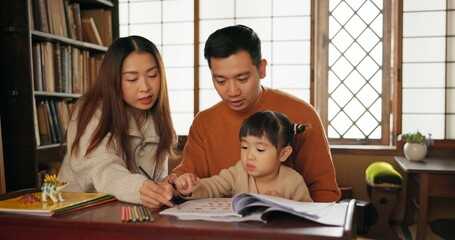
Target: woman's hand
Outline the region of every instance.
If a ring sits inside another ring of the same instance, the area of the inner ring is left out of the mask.
[[[149,208],[158,208],[164,205],[171,207],[175,206],[171,201],[173,194],[173,190],[172,185],[166,182],[161,182],[163,183],[157,184],[151,180],[145,180],[139,191],[141,196],[141,200],[143,205]]]
[[[199,187],[200,181],[199,177],[198,177],[193,174],[189,173],[186,173],[181,175],[173,181],[176,187],[178,192],[183,196],[187,196],[191,194],[193,192]]]

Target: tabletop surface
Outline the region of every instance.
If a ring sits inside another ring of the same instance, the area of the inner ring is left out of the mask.
[[[426,158],[420,161],[411,161],[402,156],[395,156],[395,160],[403,171],[411,173],[423,172],[432,173],[438,173],[455,174],[455,158]]]
[[[343,238],[348,239],[353,237],[352,233],[354,228],[353,217],[355,202],[353,199],[349,204],[348,211],[345,217],[347,222],[345,226],[329,226],[316,223],[288,215],[282,216],[277,216],[265,224],[260,222],[214,222],[187,220],[179,220],[175,217],[160,215],[158,210],[152,212],[154,221],[132,222],[121,222],[121,207],[133,205],[118,201],[75,212],[49,217],[44,217],[16,214],[0,213],[0,235],[12,232],[11,229],[16,229],[16,235],[10,235],[15,238],[20,239],[17,234],[26,233],[33,234],[40,229],[56,229],[56,235],[70,233],[66,239],[77,236],[95,235],[102,233],[106,236],[127,236],[135,239],[158,234],[162,236],[182,236],[197,239],[210,239],[214,238],[221,239],[247,239],[254,235],[256,239],[300,239],[305,236],[317,239],[334,239]]]

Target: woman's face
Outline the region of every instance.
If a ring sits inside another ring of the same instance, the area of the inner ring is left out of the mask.
[[[138,52],[132,52],[124,60],[122,68],[122,82],[123,101],[133,108],[139,110],[147,110],[153,107],[159,96],[161,82],[161,78],[158,66],[154,57],[150,53]]]

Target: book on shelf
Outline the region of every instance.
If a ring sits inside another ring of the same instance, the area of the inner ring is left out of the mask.
[[[104,46],[109,46],[112,42],[112,13],[110,10],[102,9],[83,9],[85,10],[81,10],[81,17],[82,19],[86,19],[93,18],[95,24],[99,33],[102,42]]]
[[[41,144],[40,134],[39,127],[38,117],[37,108],[37,104],[33,104],[33,109],[34,117],[33,115],[34,124],[35,138],[36,146],[40,146]]]
[[[71,72],[70,68],[71,62],[71,58],[69,58],[69,54],[70,48],[67,46],[61,45],[60,48],[60,55],[61,61],[60,59],[61,65],[60,64],[61,71],[60,69],[61,77],[61,92],[66,93],[71,93],[69,89],[68,89],[70,85],[70,76]]]
[[[62,196],[65,201],[61,202],[53,202],[49,197],[45,203],[42,200],[41,192],[34,192],[36,193],[25,194],[21,196],[5,200],[0,201],[0,212],[46,216],[52,216],[76,211],[99,205],[117,200],[115,197],[106,193],[96,193],[74,192],[62,192]]]
[[[66,133],[70,119],[70,117],[66,101],[56,101],[55,103],[56,105],[58,117],[60,121],[60,130],[62,134],[63,138],[66,134]]]
[[[71,11],[74,19],[74,26],[73,26],[75,33],[75,35],[73,35],[73,39],[81,41],[83,40],[82,27],[81,18],[80,7],[79,3],[73,3],[69,5]]]
[[[43,42],[43,48],[42,55],[43,53],[44,71],[44,76],[43,81],[46,83],[42,84],[47,88],[43,89],[48,92],[55,92],[55,81],[54,60],[54,46],[52,42]]]
[[[38,126],[36,130],[38,131],[37,136],[39,136],[39,141],[38,146],[49,145],[49,144],[58,143],[62,142],[67,130],[70,119],[70,105],[73,105],[66,100],[53,100],[50,99],[46,100],[38,100],[36,104],[36,117],[37,121],[36,125]]]
[[[67,37],[69,38],[74,39],[76,38],[72,35],[75,31],[74,27],[73,29],[74,24],[74,20],[72,11],[70,9],[68,0],[62,0],[63,4],[64,15],[65,25],[66,23]]]
[[[240,193],[231,198],[205,198],[187,201],[176,207],[165,209],[159,213],[163,215],[171,215],[183,220],[195,220],[218,221],[232,222],[249,221],[255,221],[266,222],[272,218],[274,213],[289,214],[325,225],[344,226],[348,204],[347,202],[339,203],[327,203],[301,202],[268,195],[248,193]]]
[[[34,89],[36,91],[43,91],[43,80],[42,59],[41,47],[39,43],[34,43],[32,46],[32,53],[33,69]]]
[[[82,18],[81,20],[83,33],[83,37],[84,41],[90,42],[99,45],[103,45],[103,43],[97,27],[93,18],[91,17],[87,18]]]
[[[61,43],[57,42],[53,44],[54,62],[54,81],[55,92],[62,92],[63,83],[62,74],[62,58],[61,53],[60,44]]]
[[[49,100],[44,100],[45,111],[47,116],[47,121],[51,138],[51,143],[53,144],[58,143],[57,138],[57,134],[55,130],[54,118],[53,118],[50,105],[49,102]]]
[[[40,144],[37,145],[48,145],[52,143],[51,138],[49,126],[49,123],[46,111],[45,102],[43,101],[38,101],[36,107],[37,111],[37,115],[39,134]]]
[[[38,31],[49,33],[50,33],[48,21],[48,17],[47,10],[46,0],[34,0],[33,3],[33,9],[34,29]]]
[[[60,143],[62,142],[63,134],[61,131],[61,125],[59,117],[54,100],[48,100],[50,110],[53,123],[54,130],[56,138],[56,142],[54,143]]]
[[[60,36],[64,37],[68,37],[67,30],[66,19],[65,21],[64,5],[62,0],[46,0],[47,13],[48,15],[49,33]]]

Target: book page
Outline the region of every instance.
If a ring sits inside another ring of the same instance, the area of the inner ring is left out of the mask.
[[[234,196],[232,200],[232,206],[235,212],[245,215],[250,211],[263,207],[268,207],[264,212],[262,219],[265,221],[270,213],[276,211],[288,213],[300,217],[323,224],[341,226],[344,224],[348,203],[326,203],[304,202],[300,202],[296,201],[273,196],[249,193],[242,193]]]
[[[231,206],[231,202],[232,198],[204,198],[202,199],[190,200],[183,203],[179,205],[179,208],[174,207],[163,210],[158,214],[163,215],[169,215],[174,216],[181,220],[204,220],[209,221],[230,222],[253,221],[259,221],[264,222],[261,218],[261,213],[257,214],[246,217],[242,217],[241,215],[234,212]]]

